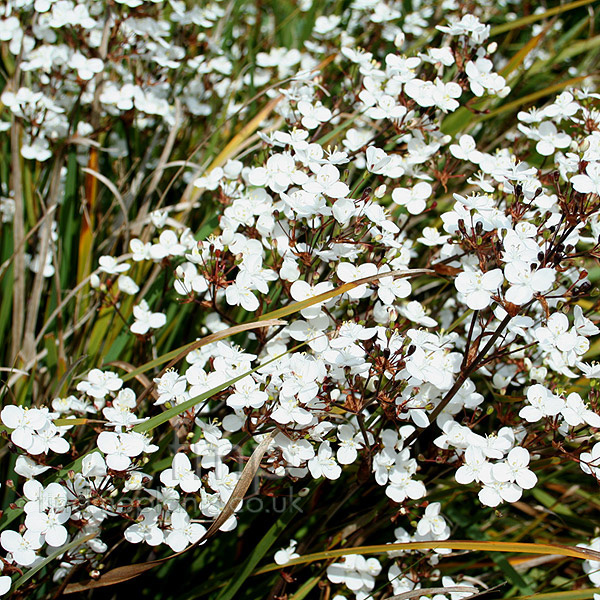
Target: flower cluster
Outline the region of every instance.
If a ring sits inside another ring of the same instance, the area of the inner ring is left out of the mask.
[[[167,546],[175,553],[206,541],[212,522],[222,532],[235,530],[253,496],[281,496],[286,485],[358,485],[393,512],[385,542],[432,542],[426,568],[415,551],[390,551],[383,561],[350,553],[325,568],[328,581],[362,600],[373,598],[377,578],[389,558],[388,580],[395,595],[422,587],[420,579],[437,581],[445,550],[434,545],[449,539],[454,526],[440,499],[445,485],[457,487],[483,511],[524,500],[537,489],[542,464],[556,453],[590,478],[600,479],[600,399],[596,386],[600,368],[588,358],[600,330],[590,268],[600,257],[600,95],[587,86],[562,91],[539,108],[521,112],[503,137],[491,140],[479,123],[455,132],[452,118],[470,123],[480,108],[508,97],[514,65],[491,40],[486,1],[468,15],[454,2],[444,2],[440,14],[429,3],[413,2],[415,10],[405,15],[391,3],[356,0],[339,15],[318,14],[302,49],[274,48],[256,53],[253,69],[246,69],[241,44],[219,41],[229,11],[219,2],[188,10],[183,2],[115,1],[106,5],[66,0],[11,1],[0,19],[0,39],[19,66],[1,94],[3,130],[17,123],[23,135],[16,162],[54,165],[44,184],[54,200],[27,266],[63,308],[60,274],[65,247],[60,235],[76,189],[65,165],[86,175],[81,247],[100,214],[89,191],[103,183],[115,198],[115,225],[77,286],[86,292],[70,336],[94,316],[87,363],[62,370],[63,379],[28,406],[5,395],[0,418],[16,458],[14,518],[24,514],[18,526],[0,520],[0,544],[6,553],[0,591],[7,592],[21,568],[40,565],[44,554],[64,547],[56,581],[83,569],[98,578],[115,533],[137,548]],[[201,166],[187,157],[168,163],[176,135],[190,140],[214,118],[243,124],[252,108],[241,99],[247,86],[263,89],[269,117],[248,151],[228,152]],[[132,144],[149,148],[133,188],[124,197],[114,184],[130,177],[126,158]],[[253,449],[264,447],[252,492],[242,472]],[[283,567],[307,549],[293,540],[274,555]],[[2,227],[16,220],[11,198],[1,198]],[[431,27],[435,43],[425,49],[414,41]],[[55,338],[39,360],[52,370]],[[382,42],[362,50],[365,29]],[[183,174],[168,182],[164,170],[180,166]],[[134,223],[128,219],[137,198],[142,206]],[[168,137],[157,163],[155,152],[163,133]],[[252,27],[260,18],[253,12],[243,26]],[[313,3],[302,1],[297,10],[305,14]],[[158,165],[150,178],[145,163]]]

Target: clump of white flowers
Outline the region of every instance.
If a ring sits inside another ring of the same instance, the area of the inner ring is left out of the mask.
[[[64,377],[30,405],[5,393],[0,417],[9,449],[17,455],[12,484],[18,495],[9,519],[0,520],[3,571],[0,593],[7,593],[21,569],[34,568],[46,555],[65,547],[55,578],[62,581],[76,567],[98,578],[116,531],[127,544],[181,552],[206,540],[212,523],[222,532],[235,530],[257,497],[282,497],[285,487],[344,485],[358,493],[363,486],[386,520],[385,542],[430,542],[426,579],[438,580],[445,550],[434,545],[450,539],[454,524],[447,514],[441,475],[483,511],[528,499],[542,478],[541,464],[555,452],[586,476],[600,478],[600,397],[595,386],[600,368],[586,357],[600,332],[589,267],[600,255],[600,95],[588,87],[570,87],[531,111],[518,113],[518,124],[491,141],[476,120],[466,133],[453,131],[453,118],[511,94],[511,65],[490,40],[487,2],[476,3],[468,15],[455,3],[416,3],[406,16],[394,3],[355,1],[338,14],[319,14],[303,47],[258,52],[252,69],[236,68],[243,51],[239,43],[219,44],[228,9],[218,2],[187,9],[183,2],[116,1],[106,11],[86,1],[9,1],[0,19],[0,43],[20,67],[1,92],[3,125],[18,121],[22,139],[17,159],[44,169],[68,148],[70,168],[82,167],[88,196],[81,209],[90,232],[101,215],[92,215],[91,188],[102,184],[115,196],[115,226],[79,286],[87,293],[69,337],[97,313],[88,365],[63,366]],[[249,151],[203,164],[161,157],[155,182],[144,163],[132,177],[122,161],[133,141],[129,127],[157,136],[146,156],[151,158],[162,132],[194,136],[212,119],[240,123],[251,116],[241,91],[262,87],[271,117]],[[349,552],[323,569],[334,588],[362,600],[371,599],[384,564],[394,595],[420,588],[425,571],[415,550],[391,551],[379,559]],[[57,162],[47,184],[55,199],[25,264],[62,307],[61,278],[50,284],[64,256],[61,215],[72,209],[74,184]],[[112,180],[131,178],[150,187],[136,222],[128,222],[134,196],[122,197]],[[177,203],[164,205],[171,183],[155,198],[164,171],[175,166],[184,170]],[[254,488],[239,495],[243,467],[256,446],[264,444]],[[299,537],[273,555],[281,568],[308,551]],[[31,344],[46,339],[46,351],[35,355],[44,373],[64,339],[44,338],[45,328]],[[228,340],[227,327],[283,315],[282,319]],[[12,227],[15,200],[4,194],[0,201],[2,227]],[[376,31],[377,44],[361,50],[362,30]],[[428,48],[414,42],[430,28],[436,44]],[[583,566],[594,584],[596,562]],[[311,1],[302,1],[297,10],[311,11]],[[165,361],[155,350],[170,345]],[[125,348],[134,364],[119,358]],[[106,323],[120,323],[116,336]]]

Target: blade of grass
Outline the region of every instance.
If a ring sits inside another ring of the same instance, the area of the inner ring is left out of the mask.
[[[310,496],[310,493],[298,502],[298,506],[293,502],[271,527],[259,542],[253,550],[251,554],[244,562],[235,576],[230,580],[228,585],[218,596],[217,600],[234,600],[238,591],[243,585],[246,580],[252,573],[260,561],[287,527]]]
[[[504,112],[511,111],[519,108],[524,105],[543,97],[548,96],[565,88],[576,84],[584,80],[588,76],[579,76],[547,87],[542,90],[535,92],[523,97],[503,105],[479,117],[479,120],[484,121],[488,120]]]
[[[499,73],[499,74],[505,78],[521,65],[527,56],[541,41],[546,35],[553,23],[551,22],[538,34],[532,38],[516,53]]]
[[[253,574],[257,575],[270,572],[286,567],[308,564],[315,561],[326,560],[352,554],[384,554],[391,551],[400,550],[406,551],[423,549],[444,548],[455,550],[461,550],[516,553],[525,553],[539,555],[545,555],[549,554],[566,556],[583,560],[600,560],[600,553],[588,549],[556,544],[519,543],[484,541],[457,540],[440,542],[435,541],[399,543],[379,545],[364,546],[319,552],[299,557],[290,561],[283,566],[274,563],[264,566]]]
[[[544,19],[593,3],[597,0],[577,0],[567,4],[556,6],[542,13],[529,15],[501,25],[491,28],[490,33],[490,37],[494,37],[501,34],[523,27]]]
[[[300,311],[306,308],[325,301],[347,292],[361,285],[373,282],[385,277],[406,278],[427,274],[431,274],[435,271],[428,269],[409,269],[403,270],[391,271],[359,279],[342,285],[329,291],[304,300],[292,303],[284,307],[265,314],[258,318],[259,321],[266,319],[281,318]]]
[[[477,588],[470,586],[452,586],[450,587],[423,588],[412,590],[392,596],[387,600],[408,600],[422,596],[432,596],[436,594],[457,593],[468,593],[475,594],[478,592]],[[468,600],[471,597],[467,597]]]
[[[518,596],[513,600],[526,600],[533,598],[536,600],[586,600],[593,597],[596,594],[600,593],[600,588],[589,588],[591,589],[565,591],[561,592],[551,592],[525,596]]]
[[[153,417],[146,421],[135,426],[133,430],[137,432],[144,433],[152,430],[161,425],[170,419],[177,416],[183,412],[186,411],[208,399],[214,395],[226,389],[232,385],[263,367],[304,346],[308,340],[267,361],[262,363],[254,368],[215,387],[202,394],[170,408],[160,414]]]
[[[318,584],[321,580],[324,574],[320,574],[309,579],[302,585],[294,595],[290,597],[290,600],[304,600],[307,596]]]
[[[174,364],[185,357],[191,351],[208,344],[225,338],[240,332],[273,325],[284,324],[274,318],[272,322],[262,323],[255,322],[238,325],[223,331],[214,333],[199,340],[194,341],[168,352],[128,373],[121,378],[126,382],[151,369],[170,361]]]
[[[20,587],[28,581],[37,573],[51,562],[66,552],[85,543],[96,536],[96,533],[92,533],[74,540],[58,549],[39,563],[22,575],[13,585],[12,591],[16,591]]]
[[[383,277],[409,277],[435,273],[429,269],[410,269],[406,270],[392,271],[364,278],[344,284],[332,290],[305,300],[292,303],[280,309],[266,313],[253,322],[241,324],[190,343],[180,347],[146,363],[135,370],[122,377],[123,381],[129,381],[138,375],[163,364],[169,361],[171,367],[194,349],[218,339],[222,339],[240,331],[255,328],[250,326],[259,323],[266,327],[266,321],[273,320],[298,312],[303,309],[340,295],[360,285],[373,282]],[[236,327],[241,329],[232,332]],[[210,338],[210,341],[202,341]]]

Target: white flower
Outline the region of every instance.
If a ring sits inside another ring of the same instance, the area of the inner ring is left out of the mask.
[[[117,471],[125,471],[131,464],[131,458],[138,456],[144,451],[144,444],[140,437],[131,433],[117,433],[104,431],[100,433],[97,439],[97,445],[100,450],[107,455],[106,462],[108,467]]]
[[[392,200],[397,204],[401,206],[405,206],[409,213],[413,215],[421,214],[427,206],[426,201],[431,195],[433,190],[431,185],[426,182],[419,182],[412,188],[397,188],[392,191]]]
[[[510,451],[504,462],[496,463],[493,467],[493,475],[495,479],[501,482],[516,482],[522,489],[530,489],[534,487],[537,482],[537,476],[528,467],[530,459],[529,452],[524,448],[517,446]]]
[[[301,185],[306,182],[308,178],[306,174],[296,168],[295,162],[291,155],[286,153],[270,155],[265,167],[260,167],[252,169],[249,174],[248,178],[251,185],[260,187],[267,186],[273,191],[277,193],[285,192],[291,184]]]
[[[240,271],[236,277],[236,281],[226,288],[225,295],[227,303],[234,306],[240,305],[246,310],[250,312],[256,311],[260,304],[258,299],[252,291],[254,288],[254,283],[251,275],[244,271]]]
[[[450,534],[450,530],[443,516],[440,515],[441,505],[439,502],[433,502],[426,507],[424,515],[417,524],[417,535],[422,536],[433,535],[437,540]]]
[[[227,398],[227,404],[235,409],[248,408],[253,408],[257,409],[263,406],[268,399],[268,395],[265,391],[261,391],[259,387],[251,376],[248,376],[235,383],[235,392]]]
[[[451,236],[440,234],[437,228],[433,227],[424,227],[421,233],[421,237],[417,238],[417,242],[429,246],[435,246],[444,244]]]
[[[503,77],[492,71],[493,67],[492,62],[488,59],[481,57],[474,62],[468,61],[465,68],[465,71],[469,79],[470,86],[473,93],[477,96],[482,96],[486,90],[493,94],[500,92],[505,88],[505,81]]]
[[[412,290],[410,282],[405,278],[389,276],[391,277],[380,277],[378,282],[377,293],[380,300],[386,305],[391,305],[395,303],[396,298],[405,298],[410,296]],[[380,274],[388,272],[390,269],[388,265],[384,265],[379,271]]]
[[[164,541],[175,552],[181,552],[190,544],[194,544],[203,536],[206,531],[205,527],[197,523],[192,523],[188,514],[182,509],[177,509],[171,515],[171,531],[166,536]]]
[[[42,429],[48,421],[47,417],[43,412],[38,409],[34,408],[29,409],[14,405],[7,405],[1,410],[0,417],[3,424],[14,431],[11,432],[11,441],[16,445],[26,450],[32,447],[34,443],[34,436],[37,430]]]
[[[437,325],[437,321],[427,315],[423,306],[417,301],[412,301],[407,304],[399,308],[400,314],[411,321],[426,327],[434,327]]]
[[[315,455],[313,447],[309,441],[304,439],[293,440],[280,433],[275,438],[275,442],[281,449],[284,460],[292,467],[300,467],[301,464],[308,460],[312,459]]]
[[[164,538],[163,532],[158,526],[158,522],[160,515],[160,508],[143,508],[137,523],[127,528],[124,533],[125,539],[131,543],[136,543],[145,542],[151,546],[155,546],[161,544]]]
[[[504,280],[503,274],[501,269],[494,269],[485,273],[478,271],[465,271],[460,273],[455,280],[456,289],[465,296],[467,306],[473,310],[481,310],[489,306],[492,300],[491,296],[497,292]]]
[[[537,152],[543,156],[549,156],[553,154],[557,148],[565,148],[569,146],[571,142],[571,139],[569,135],[563,132],[558,133],[556,126],[551,122],[544,122],[538,128],[537,133],[539,140],[536,146]]]
[[[46,139],[42,137],[38,137],[29,144],[23,144],[21,147],[21,154],[25,159],[32,160],[36,160],[40,162],[46,161],[52,157],[52,152]]]
[[[186,377],[179,375],[177,371],[169,370],[159,378],[155,378],[154,381],[156,384],[156,391],[158,395],[158,398],[154,404],[159,405],[176,400],[179,397],[186,393],[187,385]]]
[[[171,468],[164,471],[160,474],[160,479],[163,484],[168,487],[176,487],[178,484],[182,490],[187,493],[197,492],[201,485],[200,478],[192,470],[189,458],[184,453],[178,453],[173,458]]]
[[[28,566],[32,564],[37,558],[36,550],[40,549],[43,543],[43,538],[41,534],[30,530],[21,535],[15,531],[9,530],[4,530],[0,536],[0,542],[2,546],[6,551],[11,553],[12,557],[19,565]]]
[[[353,426],[347,424],[343,424],[338,427],[338,431],[337,435],[340,445],[337,451],[337,460],[341,465],[351,464],[356,461],[358,455],[357,451],[363,447],[364,443],[364,438],[361,432],[356,432]]]
[[[166,230],[161,233],[159,237],[159,241],[156,243],[151,245],[150,252],[152,259],[157,260],[161,260],[169,256],[180,256],[184,254],[186,250],[186,247],[180,243],[175,232],[170,230]]]
[[[191,451],[203,457],[200,465],[204,468],[212,468],[221,463],[223,457],[229,454],[233,447],[231,442],[227,439],[222,438],[222,433],[217,427],[207,426],[198,420],[196,422],[201,424],[204,437],[197,442],[190,445]]]
[[[308,461],[308,467],[313,478],[316,479],[322,476],[332,480],[338,479],[342,472],[341,468],[337,463],[333,455],[329,442],[322,442],[319,447],[318,453],[315,457]]]
[[[109,274],[114,275],[126,272],[131,267],[126,263],[119,263],[116,258],[109,255],[104,255],[99,258],[99,271]]]
[[[464,133],[459,139],[458,144],[452,144],[449,148],[451,154],[455,157],[461,160],[466,160],[478,164],[482,157],[482,153],[477,150],[475,141],[473,137]]]
[[[580,110],[581,106],[576,102],[574,100],[572,93],[565,91],[560,94],[555,100],[554,103],[548,106],[543,110],[543,114],[548,117],[559,120],[569,118],[576,114]]]
[[[81,472],[84,477],[104,477],[107,473],[107,466],[105,460],[99,452],[95,451],[84,456],[82,462]]]
[[[298,102],[297,108],[302,116],[302,125],[308,129],[314,129],[322,123],[327,121],[331,118],[332,114],[330,110],[322,105],[320,102],[315,105],[305,100],[302,100]]]
[[[148,303],[143,299],[139,304],[133,307],[133,313],[135,320],[130,328],[131,332],[140,335],[144,335],[152,328],[154,329],[162,327],[166,324],[166,315],[159,312],[152,312],[149,307]]]
[[[600,442],[598,442],[592,448],[591,452],[585,452],[580,455],[580,467],[585,474],[591,474],[597,478],[600,478]]]
[[[493,507],[497,506],[504,501],[512,503],[518,501],[522,495],[522,490],[516,483],[493,481],[492,482],[486,483],[479,492],[478,497],[482,504],[488,506]]]
[[[44,466],[36,464],[29,456],[18,455],[14,469],[16,473],[28,479],[32,479],[50,469],[50,466]]]
[[[0,595],[4,595],[8,593],[12,585],[12,581],[11,577],[3,574],[0,578]],[[3,564],[0,564],[0,573],[3,568]]]
[[[472,483],[473,481],[480,482],[487,482],[491,480],[491,465],[487,461],[485,456],[480,448],[473,446],[468,446],[465,451],[464,458],[464,464],[455,472],[455,478],[457,482],[464,485]]]
[[[297,301],[306,300],[327,292],[333,289],[333,285],[329,282],[321,282],[315,285],[311,285],[302,280],[297,280],[291,286],[290,291],[292,298]],[[311,319],[321,315],[321,306],[324,302],[319,302],[300,311],[302,316],[307,319]]]
[[[351,282],[360,279],[375,275],[378,270],[376,265],[372,263],[364,263],[357,266],[349,262],[340,262],[336,268],[336,272],[341,281],[345,283]],[[369,295],[368,284],[362,284],[346,292],[351,299],[359,299],[368,295]]]
[[[404,502],[408,498],[415,500],[426,496],[426,488],[423,482],[418,480],[414,480],[410,469],[406,468],[407,465],[397,460],[395,466],[389,471],[389,483],[385,491],[386,495],[394,501],[400,503]]]
[[[312,318],[308,321],[298,320],[291,324],[288,328],[289,335],[295,340],[300,341],[308,341],[308,346],[317,353],[322,352],[328,348],[328,339],[324,332],[329,326],[329,318],[326,316]]]
[[[295,552],[297,545],[297,540],[291,539],[288,547],[279,549],[274,556],[275,563],[279,565],[284,565],[288,563],[295,558],[299,558],[299,554]]]
[[[520,261],[507,263],[504,270],[504,275],[511,285],[506,292],[505,297],[508,302],[518,305],[522,305],[530,301],[536,293],[542,293],[548,291],[552,286],[554,282],[556,274],[552,268],[545,267],[532,271],[529,264]]]
[[[295,422],[301,425],[306,426],[312,421],[312,417],[311,413],[301,406],[298,399],[295,397],[290,397],[280,396],[278,405],[276,407],[271,416],[277,422],[281,424],[287,424],[291,422]]]
[[[586,166],[586,175],[575,175],[570,180],[575,190],[581,193],[591,193],[600,194],[600,162],[591,162]]]
[[[553,394],[541,384],[534,384],[527,390],[527,398],[530,404],[519,411],[519,416],[529,422],[538,422],[542,417],[555,416],[563,409],[565,403],[563,399]]]
[[[600,428],[600,416],[588,408],[580,395],[576,392],[572,392],[567,396],[565,404],[561,411],[561,413],[567,423],[571,426],[577,426],[585,423],[590,426],[596,428]]]
[[[123,382],[115,373],[108,371],[104,372],[98,369],[93,369],[88,373],[86,381],[80,382],[77,386],[77,390],[85,393],[94,398],[100,399],[104,399],[106,395],[121,389]]]
[[[36,534],[43,537],[48,545],[55,547],[60,547],[67,541],[68,534],[64,524],[69,520],[71,513],[70,508],[66,507],[67,497],[66,489],[61,485],[54,483],[49,484],[45,489],[37,482],[32,480],[23,487],[29,501],[25,507],[26,516],[25,525],[30,532],[29,537]],[[36,537],[30,537],[29,541],[34,541]]]
[[[75,52],[69,62],[69,66],[73,69],[77,70],[77,74],[80,79],[87,81],[93,78],[95,74],[102,72],[104,68],[104,64],[100,58],[94,58],[88,59],[79,52]]]
[[[137,262],[152,259],[151,249],[152,245],[150,242],[144,243],[138,239],[130,240],[129,246],[133,254],[133,260]]]
[[[318,194],[323,194],[331,198],[344,198],[349,195],[350,191],[349,187],[344,183],[340,181],[340,174],[338,170],[334,165],[326,164],[319,168],[315,175],[314,179],[310,179],[303,184],[303,189],[309,193]]]
[[[381,565],[377,559],[373,558],[366,559],[360,555],[347,555],[342,557],[343,562],[331,564],[327,569],[327,577],[333,583],[337,584],[342,583],[357,594],[357,598],[367,598],[367,594],[358,595],[362,592],[368,592],[374,588],[375,584],[375,578],[381,571]]]
[[[126,275],[120,274],[117,280],[117,283],[119,290],[126,294],[133,295],[139,291],[139,287],[132,278]]]

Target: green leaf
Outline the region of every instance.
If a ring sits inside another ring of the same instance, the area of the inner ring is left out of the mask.
[[[54,560],[62,555],[69,550],[81,545],[93,538],[97,536],[97,533],[92,533],[80,538],[77,538],[71,542],[61,547],[46,558],[23,574],[14,584],[12,591],[16,590],[28,581],[38,572]]]
[[[490,29],[490,38],[531,24],[574,9],[591,4],[597,0],[577,0],[573,2],[551,8],[542,13],[529,15],[503,24]]]
[[[325,551],[306,555],[289,561],[284,567],[276,564],[271,564],[264,567],[255,572],[256,575],[278,570],[285,567],[307,564],[318,561],[327,560],[351,554],[385,554],[394,550],[409,550],[444,548],[459,550],[535,554],[540,555],[554,555],[567,556],[584,560],[600,561],[600,553],[588,549],[565,545],[553,544],[532,543],[460,540],[435,541],[398,543],[355,547]]]
[[[226,587],[217,598],[217,600],[234,600],[238,591],[243,585],[246,580],[253,572],[260,561],[270,549],[292,520],[297,516],[298,512],[308,499],[308,495],[295,503],[292,503],[287,509],[271,527],[255,547],[250,555],[244,562]]]
[[[308,341],[304,342],[240,375],[229,380],[207,391],[180,404],[176,405],[140,424],[136,425],[132,430],[142,433],[150,431],[166,422],[170,419],[194,407],[195,405],[207,400],[216,394],[226,389],[247,376],[250,375],[263,367],[304,346]]]

